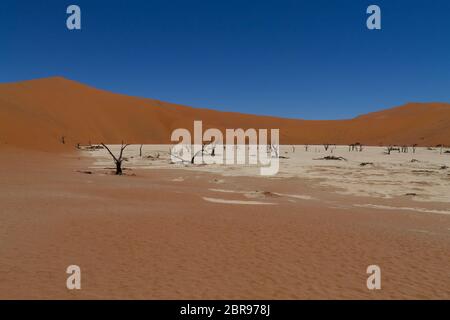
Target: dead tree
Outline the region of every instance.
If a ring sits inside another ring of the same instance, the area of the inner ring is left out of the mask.
[[[323,144],[325,151],[328,151],[329,145],[330,144]]]
[[[391,153],[391,151],[399,151],[397,152],[401,153],[401,148],[397,146],[391,146],[393,145],[389,146],[387,149],[387,152],[386,152],[389,156]]]
[[[273,153],[275,154],[275,158],[279,158],[279,150],[278,146],[274,145],[276,144],[271,144],[271,154]]]
[[[174,148],[169,148],[169,154],[172,160],[172,164],[173,162],[173,158],[175,158],[181,161],[181,163],[187,163],[191,162],[189,161],[184,158],[183,157],[184,150],[188,150],[190,153],[190,148],[186,145],[187,146],[183,146],[178,155],[174,153]]]
[[[354,143],[349,145],[349,151],[357,151],[362,152],[362,144],[358,142]],[[359,151],[358,149],[359,146]]]
[[[140,151],[139,154],[141,158],[142,156],[142,150],[143,146],[141,143],[140,147]]]
[[[195,159],[200,153],[202,156],[203,159],[203,155],[205,148],[206,145],[204,144],[202,144],[202,149],[193,154],[193,155],[191,159],[191,164],[194,164],[195,163]]]
[[[64,144],[65,144],[65,136],[62,136],[61,139],[61,143]]]
[[[305,151],[308,152],[309,145],[305,145]]]
[[[332,152],[330,153],[334,153],[334,151],[337,147],[336,144],[332,144],[331,147],[330,151]]]
[[[215,157],[216,153],[216,144],[215,140],[216,139],[212,140],[208,143],[204,144],[202,148],[204,149],[203,151],[207,153],[209,153],[206,151],[206,147],[211,146],[211,152],[208,154],[211,155],[213,157]]]
[[[123,156],[123,152],[128,145],[129,144],[124,144],[122,141],[122,143],[119,156],[118,155],[118,159],[104,143],[101,143],[102,146],[107,149],[107,150],[112,157],[114,161],[116,166],[116,170],[115,174],[118,175],[122,175],[122,168]]]
[[[416,152],[416,148],[418,145],[417,144],[413,144],[412,146],[412,150],[414,154]]]
[[[213,140],[208,143],[206,143],[202,144],[202,149],[193,154],[192,158],[191,159],[191,164],[194,164],[195,162],[195,158],[200,154],[202,157],[203,160],[203,156],[205,153],[210,155],[213,157],[215,157],[215,151],[216,147],[215,140]],[[210,146],[210,145],[212,146],[212,150],[210,154],[206,151],[206,147]],[[224,146],[224,151],[225,149],[225,144]]]

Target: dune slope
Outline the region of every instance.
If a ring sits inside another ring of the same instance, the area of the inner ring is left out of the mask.
[[[450,145],[450,104],[439,103],[419,104],[410,104],[345,120],[320,121],[287,119],[193,108],[154,100],[127,96],[93,88],[86,85],[59,77],[55,77],[14,83],[0,84],[0,145],[9,145],[35,149],[53,150],[71,148],[78,143],[119,143],[123,140],[129,143],[169,143],[171,132],[177,128],[192,129],[194,120],[202,120],[205,128],[213,127],[223,130],[227,128],[279,128],[281,144],[348,144],[358,142],[368,145],[393,144]],[[60,142],[64,135],[65,145]]]

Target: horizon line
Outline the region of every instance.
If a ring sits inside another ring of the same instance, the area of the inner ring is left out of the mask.
[[[114,94],[133,98],[151,100],[174,105],[200,110],[207,110],[226,113],[230,113],[254,116],[290,120],[313,121],[341,121],[350,120],[376,113],[413,105],[432,105],[437,104],[450,106],[450,102],[435,101],[419,102],[408,101],[401,104],[375,110],[370,112],[359,114],[349,118],[327,119],[309,119],[301,118],[285,117],[278,115],[260,114],[248,113],[236,111],[224,110],[220,110],[209,107],[196,107],[191,105],[148,97],[118,92],[113,91],[109,89],[100,88],[94,85],[77,80],[72,79],[68,77],[60,75],[54,75],[52,76],[43,77],[7,82],[0,82],[0,85],[18,84],[28,82],[47,80],[63,80],[85,86],[89,88]]]

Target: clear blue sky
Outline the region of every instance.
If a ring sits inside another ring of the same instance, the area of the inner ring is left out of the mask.
[[[250,0],[147,0],[143,1],[57,0],[40,1],[2,0],[0,4],[0,83],[59,75],[107,90],[206,108],[307,119],[336,119],[349,117],[410,102],[450,101],[450,0],[375,0],[371,1],[357,0]],[[369,31],[366,27],[366,7],[375,3],[382,8],[382,31]],[[71,4],[80,5],[82,12],[82,31],[69,31],[66,27],[66,7]]]

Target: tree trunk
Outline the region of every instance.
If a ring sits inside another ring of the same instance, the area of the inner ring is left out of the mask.
[[[122,175],[122,169],[121,167],[122,163],[121,161],[117,161],[116,164],[116,175]]]

